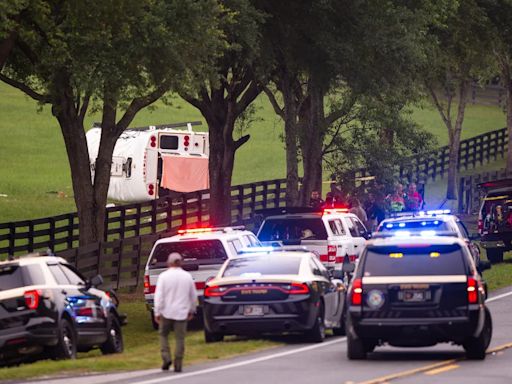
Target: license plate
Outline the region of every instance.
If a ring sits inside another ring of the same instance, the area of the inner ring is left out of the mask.
[[[401,291],[398,293],[398,297],[401,301],[408,302],[421,302],[425,301],[430,300],[430,291],[420,290],[403,290],[405,291]]]
[[[260,305],[245,305],[244,308],[243,312],[244,316],[263,316],[264,314],[264,306]]]

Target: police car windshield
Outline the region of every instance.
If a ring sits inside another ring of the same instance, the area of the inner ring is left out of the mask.
[[[299,273],[301,258],[292,256],[283,257],[269,256],[259,256],[238,258],[230,260],[223,274],[224,277],[236,276],[245,277],[252,277],[256,278],[265,275],[295,275]]]
[[[321,217],[316,218],[285,218],[267,219],[264,223],[258,236],[260,241],[289,240],[327,240],[327,233]]]
[[[394,246],[378,247],[372,247],[368,249],[365,261],[363,276],[407,276],[430,275],[458,275],[467,274],[466,268],[464,263],[463,252],[459,245],[455,244],[453,245],[436,245],[401,247]]]
[[[404,230],[415,232],[426,230],[433,230],[437,232],[447,232],[451,230],[448,225],[445,221],[438,219],[421,219],[417,220],[409,220],[389,222],[385,222],[380,225],[377,232],[384,232]]]

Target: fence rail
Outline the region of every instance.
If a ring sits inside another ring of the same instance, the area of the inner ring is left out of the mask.
[[[506,127],[473,137],[461,141],[459,155],[458,170],[465,170],[472,169],[503,157],[506,153],[508,136]],[[448,171],[449,159],[449,147],[445,146],[429,153],[415,156],[409,158],[403,163],[395,167],[394,172],[396,178],[400,180],[408,179],[406,180],[426,183],[429,179],[433,181],[443,177]],[[355,173],[356,179],[371,176],[371,173],[365,169],[361,169]],[[363,181],[355,184],[358,185],[365,185],[369,181]]]
[[[176,195],[147,202],[107,208],[106,221],[106,233],[103,242],[107,243],[118,240],[162,233],[173,233],[180,227],[187,225],[199,225],[206,224],[209,220],[209,192],[208,190]],[[78,246],[78,218],[76,212],[52,217],[0,224],[0,258],[13,255],[49,248],[58,253]],[[231,187],[231,215],[233,224],[247,224],[251,222],[254,211],[258,209],[285,206],[286,179],[278,179],[235,186]]]

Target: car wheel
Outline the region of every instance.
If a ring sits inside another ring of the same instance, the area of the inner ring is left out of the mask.
[[[487,259],[493,264],[499,263],[503,262],[504,258],[503,253],[505,253],[501,250],[497,249],[487,249]]]
[[[319,343],[324,341],[325,337],[325,333],[324,312],[324,308],[322,304],[319,308],[317,316],[313,327],[308,333],[308,338],[313,342]]]
[[[351,332],[347,332],[347,356],[349,360],[361,360],[366,359],[367,355],[367,350],[364,341],[356,336],[354,336]]]
[[[223,341],[224,337],[224,335],[220,333],[216,333],[208,331],[205,326],[204,331],[204,335],[206,344],[207,343],[219,342]]]
[[[121,328],[120,324],[116,316],[111,316],[108,322],[109,326],[108,328],[107,339],[100,347],[101,352],[104,354],[108,354],[119,353],[123,352],[124,346]]]
[[[492,319],[490,313],[486,307],[485,312],[485,320],[483,328],[479,336],[475,338],[473,337],[466,341],[463,346],[466,352],[467,359],[480,360],[485,359],[486,355],[486,351],[490,343],[492,336]]]
[[[58,341],[55,346],[51,348],[50,353],[51,357],[58,360],[65,359],[76,359],[77,349],[76,341],[77,339],[75,329],[70,321],[64,318],[60,322],[58,332]]]

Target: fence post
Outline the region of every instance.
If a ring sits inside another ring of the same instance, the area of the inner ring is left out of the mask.
[[[263,183],[263,192],[262,190],[263,196],[263,202],[262,200],[263,209],[266,209],[267,207],[268,189],[268,185],[266,181],[264,182]]]
[[[166,198],[166,222],[167,226],[166,231],[169,232],[170,232],[172,228],[173,210],[173,201],[172,197],[168,196]]]
[[[50,227],[49,236],[50,236],[49,241],[49,247],[54,253],[55,247],[55,220],[52,216],[51,218],[49,218]]]
[[[459,213],[463,213],[464,208],[463,204],[464,188],[465,183],[465,179],[464,177],[460,177],[459,179],[459,183],[458,202],[458,211]]]
[[[120,224],[119,231],[121,240],[122,239],[125,237],[125,230],[126,212],[126,208],[123,206],[122,205],[120,212]]]
[[[68,248],[73,248],[73,244],[74,224],[74,214],[68,214],[68,227],[67,242]]]
[[[155,200],[152,200],[151,205],[151,233],[154,234],[156,233],[157,229],[157,210],[158,206],[156,198]]]
[[[274,203],[275,208],[278,208],[280,205],[281,184],[280,180],[276,180],[275,198]]]
[[[182,224],[181,224],[183,228],[186,228],[187,222],[187,203],[188,205],[186,194],[181,194],[182,203],[182,207],[181,220]]]
[[[33,234],[34,230],[34,225],[32,221],[29,222],[28,245],[28,250],[29,252],[33,252],[34,250],[34,238]]]
[[[238,186],[238,207],[237,212],[239,224],[243,224],[243,220],[244,200],[244,187],[245,186],[242,185]]]
[[[200,191],[196,193],[197,197],[197,205],[198,203],[197,212],[197,217],[198,227],[201,227],[202,225],[202,219],[203,213],[202,204],[203,206],[202,196],[203,196],[201,191]]]

